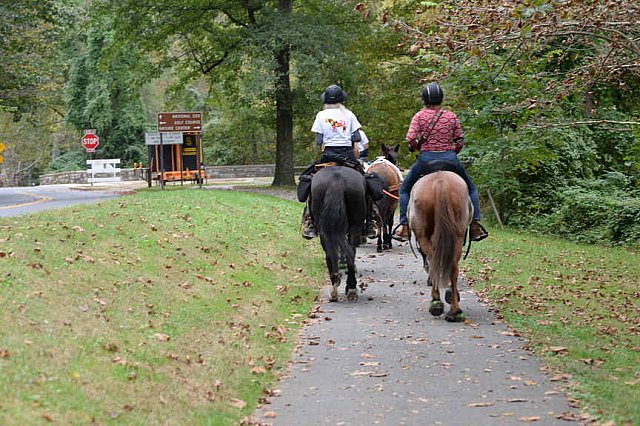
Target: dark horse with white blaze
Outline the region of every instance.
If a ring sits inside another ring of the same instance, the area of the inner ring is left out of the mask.
[[[325,254],[326,262],[332,286],[330,300],[338,301],[338,288],[341,282],[341,275],[338,264],[342,254],[346,260],[347,268],[346,296],[348,301],[354,301],[358,298],[356,285],[355,254],[363,228],[366,215],[366,186],[365,179],[361,173],[351,168],[343,166],[333,166],[323,168],[316,173],[311,184],[311,210]]]
[[[446,299],[450,304],[450,309],[444,318],[450,322],[462,322],[465,316],[459,306],[459,294],[457,289],[458,271],[458,263],[461,257],[467,228],[470,223],[473,213],[466,183],[459,175],[448,171],[439,171],[420,178],[412,188],[408,212],[408,216],[410,232],[414,234],[423,259],[425,269],[428,274],[428,282],[432,287],[431,291],[432,299],[429,311],[433,316],[440,316],[444,311],[444,305],[440,298],[439,288],[449,288]]]

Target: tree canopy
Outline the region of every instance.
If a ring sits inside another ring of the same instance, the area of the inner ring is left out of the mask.
[[[0,8],[0,51],[6,59],[0,80],[0,135],[8,144],[2,171],[25,174],[27,164],[32,175],[82,162],[79,140],[83,128],[98,128],[102,139],[99,155],[117,156],[131,163],[144,155],[143,132],[155,130],[155,113],[164,110],[196,110],[205,112],[205,163],[214,164],[276,163],[275,186],[294,183],[293,165],[304,165],[316,157],[309,125],[320,106],[319,95],[327,85],[338,83],[349,93],[348,105],[356,114],[370,138],[373,155],[383,144],[401,144],[401,162],[408,167],[414,159],[402,143],[411,116],[420,108],[420,89],[427,81],[439,81],[445,90],[445,102],[461,119],[467,142],[461,156],[484,198],[485,213],[511,225],[550,230],[563,235],[579,235],[585,220],[577,221],[566,207],[577,200],[592,207],[596,200],[619,194],[609,209],[631,212],[623,215],[602,215],[599,238],[625,242],[635,235],[618,231],[633,213],[640,188],[640,24],[640,5],[630,0],[577,1],[523,0],[494,3],[486,0],[387,0],[368,2],[337,0],[156,1],[122,0],[18,0],[12,8]],[[35,158],[29,144],[44,139],[46,148]]]

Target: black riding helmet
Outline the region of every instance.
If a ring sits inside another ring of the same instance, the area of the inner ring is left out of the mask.
[[[340,86],[336,85],[332,85],[327,87],[320,97],[323,104],[330,104],[343,103],[346,101],[347,95]]]
[[[443,92],[439,84],[435,82],[431,82],[425,86],[422,92],[422,98],[425,105],[441,105],[443,98]]]

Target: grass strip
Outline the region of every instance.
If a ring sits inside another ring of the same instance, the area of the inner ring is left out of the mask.
[[[303,241],[298,235],[300,204],[262,195],[236,192],[177,188],[163,191],[149,190],[107,202],[0,220],[0,425],[37,424],[45,420],[63,424],[232,424],[254,410],[257,402],[287,364],[300,327],[317,298],[318,288],[324,283],[324,267],[317,243]]]
[[[617,248],[577,244],[561,240],[496,230],[490,238],[473,246],[471,261],[463,262],[467,276],[472,277],[476,289],[496,306],[507,323],[529,340],[531,348],[555,374],[554,379],[563,380],[584,409],[603,421],[612,421],[616,424],[640,424],[640,312],[640,253]]]

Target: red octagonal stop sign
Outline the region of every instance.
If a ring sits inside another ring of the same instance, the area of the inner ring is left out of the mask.
[[[85,148],[87,152],[94,152],[97,147],[99,144],[99,138],[96,134],[92,133],[86,133],[82,138],[82,143]]]

